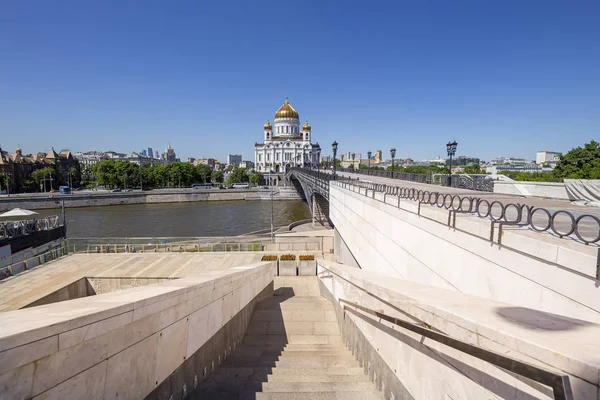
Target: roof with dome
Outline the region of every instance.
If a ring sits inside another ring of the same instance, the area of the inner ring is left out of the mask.
[[[299,119],[299,114],[288,101],[288,97],[286,95],[286,99],[283,105],[279,108],[275,114],[275,119],[280,118],[292,118]]]

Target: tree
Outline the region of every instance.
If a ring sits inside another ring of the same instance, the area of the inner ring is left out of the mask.
[[[5,191],[7,191],[8,183],[8,176],[7,176],[4,174],[0,174],[0,192]]]
[[[219,170],[213,170],[211,176],[212,181],[216,183],[223,183],[224,179],[224,175],[223,171]]]
[[[481,169],[479,164],[471,164],[473,165],[469,165],[464,168],[464,172],[467,174],[479,174],[481,173]]]
[[[43,179],[54,179],[56,172],[53,167],[46,167],[35,171],[30,175],[36,184],[40,184],[40,181],[41,183]],[[46,182],[45,180],[44,183]]]
[[[586,143],[583,147],[578,147],[573,149],[561,156],[553,172],[555,178],[580,179],[600,179],[600,144],[594,140],[591,140],[590,143]]]
[[[200,164],[196,166],[196,171],[199,177],[202,181],[202,183],[206,183],[211,180],[212,170],[209,165],[202,164]]]
[[[261,181],[262,183],[263,178],[262,174],[259,172],[255,172],[249,177],[250,183],[251,183],[256,186],[260,185]]]
[[[235,167],[232,171],[229,176],[227,182],[228,184],[239,183],[249,182],[249,177],[245,168]]]

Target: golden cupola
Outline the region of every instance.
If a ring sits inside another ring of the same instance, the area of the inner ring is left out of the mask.
[[[292,118],[299,119],[299,115],[298,113],[292,106],[289,102],[287,97],[286,95],[286,99],[283,105],[279,108],[275,114],[275,119],[280,118]]]
[[[311,130],[311,126],[308,122],[308,121],[307,119],[304,125],[303,124],[302,130],[309,131]]]
[[[270,122],[271,121],[267,121],[264,125],[264,130],[272,130],[272,126]]]

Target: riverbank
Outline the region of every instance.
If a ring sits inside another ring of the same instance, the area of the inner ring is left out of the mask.
[[[127,192],[76,192],[70,195],[63,195],[56,193],[51,195],[45,194],[21,194],[14,196],[0,198],[0,213],[17,207],[32,210],[60,208],[63,199],[67,208],[124,205],[166,203],[202,202],[242,200],[271,200],[271,191],[267,189],[233,189],[221,190],[164,189],[160,190]],[[302,198],[294,188],[276,188],[273,194],[273,200],[301,200]]]

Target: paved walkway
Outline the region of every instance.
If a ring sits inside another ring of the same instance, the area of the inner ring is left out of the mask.
[[[39,267],[0,282],[0,312],[19,309],[82,278],[174,278],[206,275],[207,272],[251,265],[260,262],[264,252],[215,252],[213,253],[149,253],[97,254],[74,254],[43,265]],[[302,253],[313,254],[318,258],[322,257],[322,253],[307,251]]]

